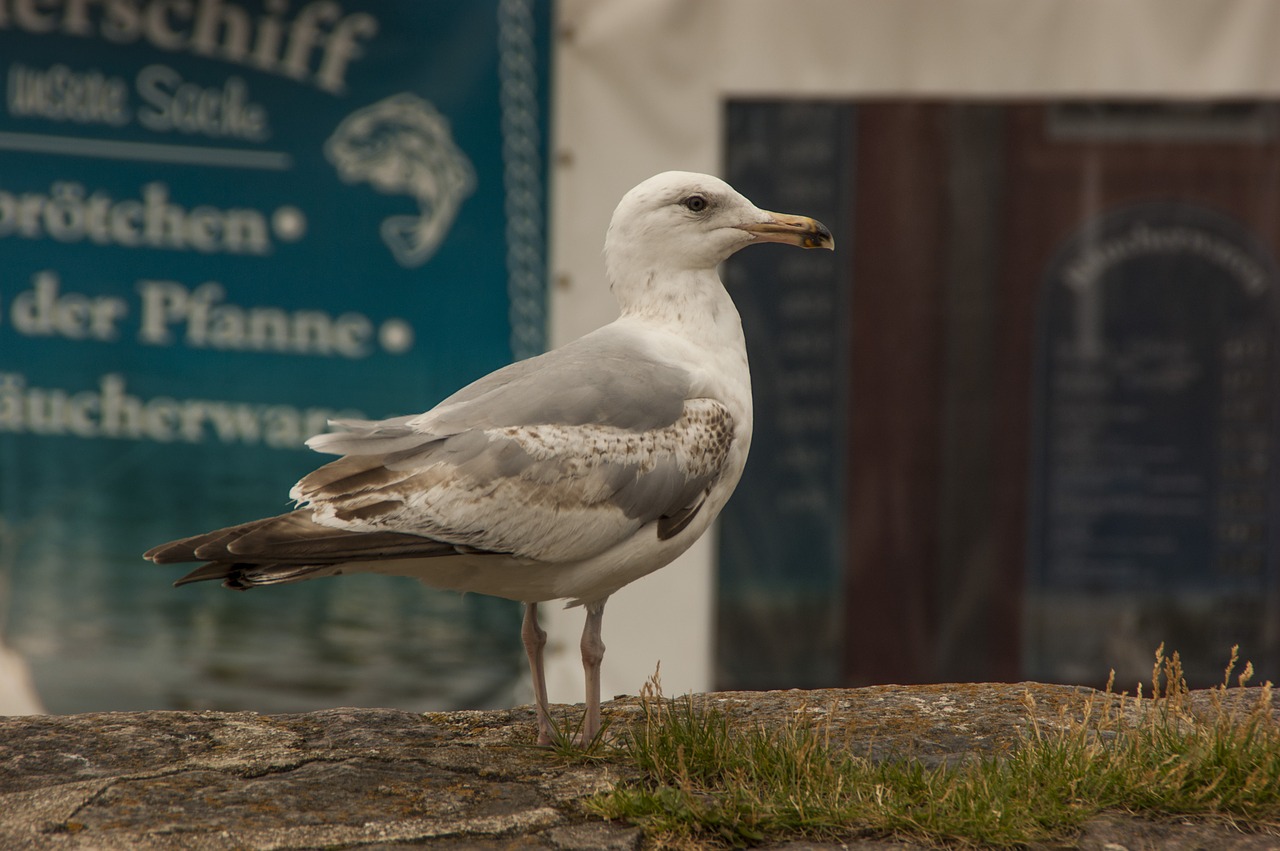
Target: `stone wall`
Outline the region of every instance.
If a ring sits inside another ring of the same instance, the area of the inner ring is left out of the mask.
[[[164,711],[0,718],[0,849],[184,849],[437,848],[464,849],[634,849],[644,845],[639,829],[590,817],[580,802],[628,775],[628,768],[610,761],[574,765],[533,744],[533,712],[522,706],[513,710],[417,714],[393,710],[338,709],[295,715]],[[800,692],[720,693],[697,697],[739,722],[770,725],[800,717],[831,724],[841,742],[871,758],[915,757],[932,763],[1001,752],[1012,745],[1030,718],[1026,697],[1034,699],[1034,713],[1045,725],[1060,722],[1062,712],[1078,712],[1090,690],[1037,684],[957,684]],[[1268,848],[1280,846],[1276,838],[1241,834],[1224,827],[1166,825],[1117,816],[1100,820],[1078,841],[1081,848]],[[605,716],[618,728],[638,720],[641,710],[637,698],[620,698],[605,705]],[[903,849],[907,845],[852,837],[844,847]],[[842,847],[799,843],[788,848]],[[557,717],[579,709],[555,707]]]

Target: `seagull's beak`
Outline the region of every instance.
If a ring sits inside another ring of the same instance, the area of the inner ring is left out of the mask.
[[[767,218],[763,221],[750,223],[736,226],[760,240],[790,244],[805,248],[826,248],[834,251],[834,239],[829,229],[817,220],[807,217],[762,211]]]

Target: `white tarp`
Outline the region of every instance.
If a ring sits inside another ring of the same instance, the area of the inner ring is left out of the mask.
[[[901,0],[564,0],[559,4],[553,110],[555,115],[552,240],[552,342],[559,345],[613,318],[616,308],[602,284],[600,249],[608,217],[621,194],[645,177],[670,168],[720,172],[723,102],[729,96],[862,98],[876,96],[1029,98],[1111,96],[1209,98],[1280,96],[1280,4],[1268,0]],[[616,594],[605,619],[604,695],[635,692],[660,659],[667,694],[710,688],[714,544],[711,534],[677,563]],[[549,685],[555,701],[582,700],[576,636],[582,616],[571,610],[550,623],[554,651]]]

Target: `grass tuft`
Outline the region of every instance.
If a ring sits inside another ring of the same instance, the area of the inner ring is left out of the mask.
[[[917,760],[873,762],[832,743],[833,730],[793,722],[777,729],[733,726],[725,715],[695,697],[664,699],[655,676],[640,693],[644,720],[615,744],[618,753],[642,770],[644,779],[596,797],[589,806],[601,816],[637,823],[658,844],[680,846],[718,845],[743,846],[785,837],[836,838],[858,835],[896,836],[949,845],[1007,847],[1068,838],[1089,818],[1107,809],[1154,816],[1173,815],[1225,819],[1263,829],[1280,827],[1280,726],[1272,711],[1271,683],[1264,684],[1253,701],[1237,700],[1230,682],[1239,659],[1234,647],[1221,686],[1211,691],[1212,710],[1202,716],[1192,711],[1178,653],[1165,657],[1163,647],[1155,653],[1150,696],[1115,694],[1111,686],[1087,700],[1082,717],[1061,716],[1052,726],[1040,722],[1030,691],[1024,696],[1030,723],[1022,742],[1007,756],[928,768]],[[1235,682],[1242,689],[1253,675],[1247,664]]]
[[[576,721],[566,714],[559,719],[552,718],[550,743],[545,746],[552,755],[565,764],[584,764],[608,761],[616,758],[618,750],[610,744],[609,730],[612,720],[607,718],[603,720],[601,727],[589,741],[583,741],[582,733],[585,717],[579,715]]]

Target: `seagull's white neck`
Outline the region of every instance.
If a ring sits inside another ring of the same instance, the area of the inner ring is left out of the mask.
[[[736,308],[714,269],[682,270],[650,269],[638,274],[633,270],[624,278],[612,278],[611,287],[618,302],[622,316],[678,326],[690,335],[704,335],[705,340],[733,344],[741,340],[741,324]],[[726,330],[730,331],[729,339],[722,339]]]

